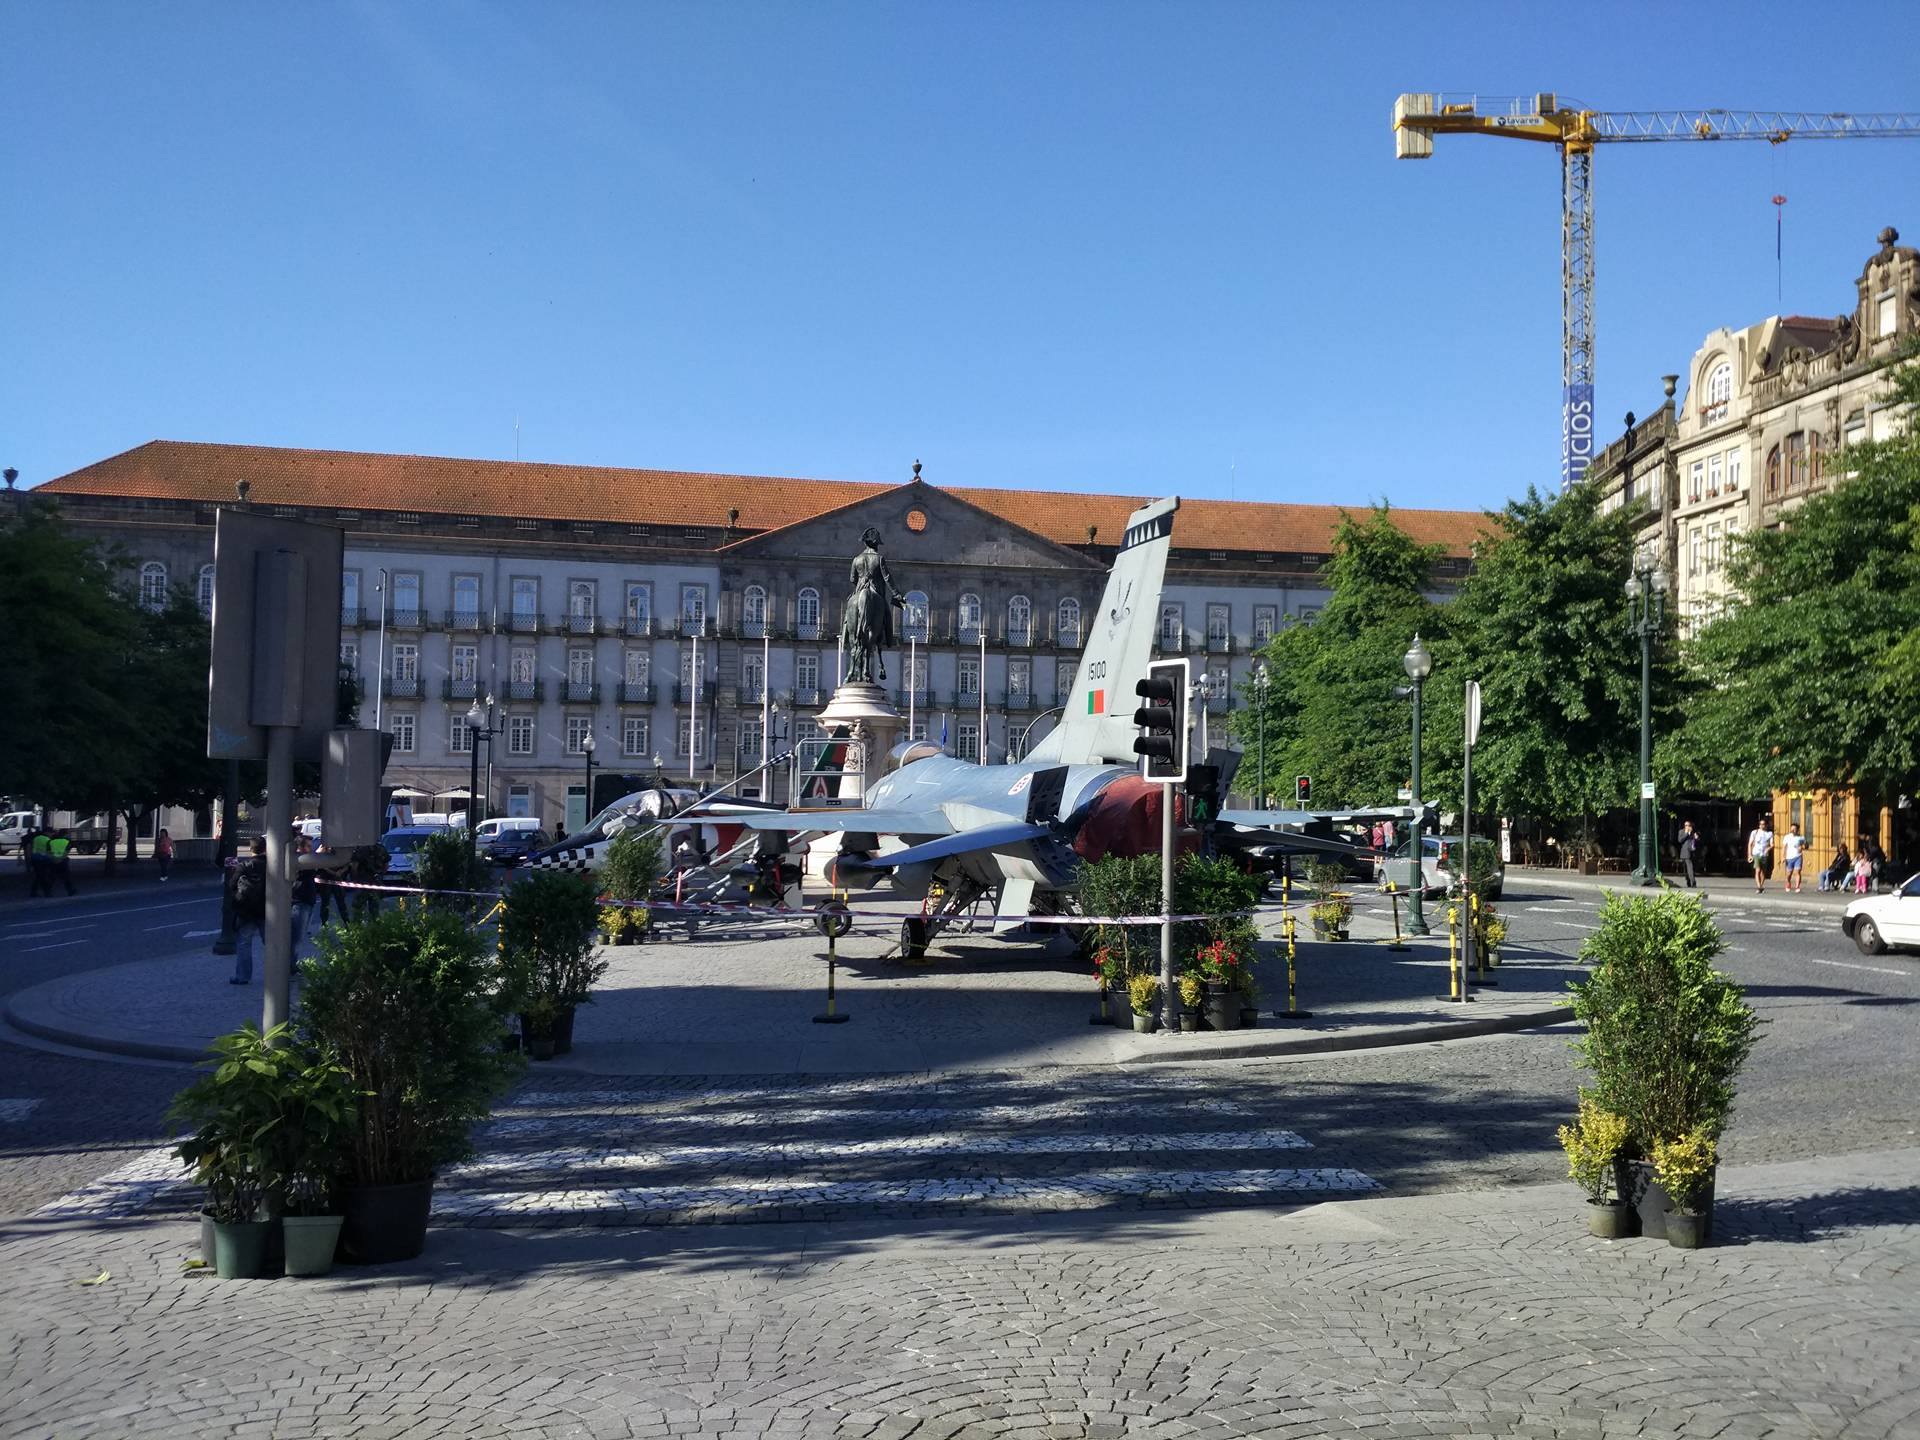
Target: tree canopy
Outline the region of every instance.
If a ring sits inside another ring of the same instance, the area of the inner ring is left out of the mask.
[[[1701,783],[1723,793],[1746,794],[1815,785],[1860,785],[1889,794],[1920,789],[1920,522],[1920,437],[1911,426],[1894,438],[1848,448],[1832,462],[1847,476],[1793,509],[1782,526],[1747,533],[1727,563],[1738,601],[1703,629],[1691,648],[1701,687],[1689,714],[1682,761]],[[1908,362],[1892,372],[1889,400],[1920,406],[1920,363]]]

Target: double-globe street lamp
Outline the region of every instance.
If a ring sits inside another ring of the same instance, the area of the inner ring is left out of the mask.
[[[1254,675],[1257,704],[1258,731],[1257,754],[1258,797],[1255,808],[1264,808],[1267,804],[1267,788],[1265,778],[1265,749],[1264,726],[1267,703],[1267,689],[1269,681],[1269,668],[1264,660],[1255,666]]]
[[[468,831],[471,849],[477,854],[479,843],[479,824],[485,817],[479,786],[479,756],[481,739],[485,739],[491,752],[492,737],[497,732],[492,723],[493,698],[489,693],[483,705],[479,696],[475,697],[464,717],[470,754],[470,781],[468,793]]]
[[[1422,688],[1432,669],[1432,657],[1417,634],[1403,658],[1403,667],[1411,682],[1412,720],[1412,759],[1409,791],[1413,817],[1410,827],[1409,853],[1408,932],[1417,935],[1431,934],[1430,928],[1424,918],[1424,810],[1421,793]]]
[[[585,828],[586,823],[591,820],[595,813],[592,807],[592,774],[597,743],[593,731],[589,727],[582,740],[582,748],[585,758],[585,791],[583,803],[583,817],[580,828]]]
[[[1671,582],[1667,572],[1647,551],[1636,554],[1633,571],[1624,583],[1629,607],[1629,629],[1641,642],[1639,861],[1631,879],[1640,886],[1653,886],[1659,879],[1651,766],[1651,662],[1653,642],[1664,622],[1665,598]]]

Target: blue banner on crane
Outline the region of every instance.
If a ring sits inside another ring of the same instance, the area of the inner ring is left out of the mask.
[[[1564,489],[1584,477],[1592,459],[1594,447],[1593,387],[1589,382],[1563,386],[1563,442],[1562,483]]]

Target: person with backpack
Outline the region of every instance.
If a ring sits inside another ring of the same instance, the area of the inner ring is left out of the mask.
[[[232,873],[232,904],[234,919],[236,970],[229,983],[237,985],[249,985],[252,979],[254,942],[263,935],[267,888],[266,842],[264,837],[257,836],[251,841],[251,854],[236,864]]]

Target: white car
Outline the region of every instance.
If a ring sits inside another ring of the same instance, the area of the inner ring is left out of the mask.
[[[1920,874],[1915,874],[1890,895],[1863,896],[1850,903],[1843,914],[1842,929],[1863,953],[1871,955],[1884,953],[1890,947],[1920,948]]]

